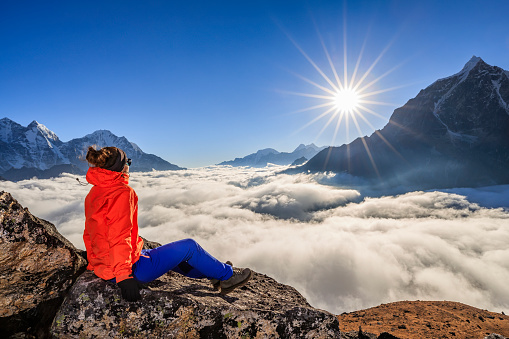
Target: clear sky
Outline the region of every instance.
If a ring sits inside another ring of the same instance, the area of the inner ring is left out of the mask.
[[[268,147],[290,152],[300,144],[339,145],[384,126],[395,108],[399,107],[437,79],[457,73],[474,54],[490,64],[509,70],[509,0],[463,1],[298,1],[130,1],[5,1],[0,2],[0,118],[7,117],[25,126],[34,119],[47,126],[64,141],[83,136],[99,129],[107,129],[136,143],[146,152],[155,154],[177,165],[188,167],[204,166],[239,157]],[[329,95],[317,86],[332,88],[318,68],[335,84],[335,75],[328,62],[327,55],[335,66],[339,78],[343,80],[346,55],[347,79],[351,78],[358,63],[355,84],[369,71],[359,88],[372,83],[363,93],[379,92],[365,99],[387,104],[363,104],[375,114],[360,110],[369,124],[358,117],[359,129],[351,121],[347,130],[345,120],[335,134],[336,119],[325,128],[330,113],[303,129],[328,108],[301,111],[306,108],[326,103],[325,99],[296,95],[291,93]]]

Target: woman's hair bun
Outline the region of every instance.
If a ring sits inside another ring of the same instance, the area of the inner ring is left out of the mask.
[[[115,147],[104,147],[99,150],[97,150],[95,145],[88,147],[87,156],[86,154],[86,159],[90,164],[96,166],[94,167],[106,168],[106,164],[111,162],[112,159],[116,159],[119,150]]]

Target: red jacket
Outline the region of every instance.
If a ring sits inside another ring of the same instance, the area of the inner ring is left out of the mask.
[[[86,269],[93,270],[98,277],[107,280],[115,278],[117,283],[129,277],[132,273],[132,265],[138,261],[144,241],[138,236],[138,229],[137,216],[138,208],[137,204],[138,198],[135,192],[128,184],[128,176],[122,173],[94,167],[88,169],[86,178],[89,183],[94,185],[85,199],[85,230],[83,236],[89,264]]]

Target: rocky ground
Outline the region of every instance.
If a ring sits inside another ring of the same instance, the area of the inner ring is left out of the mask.
[[[493,332],[509,338],[509,316],[499,313],[491,312],[456,302],[446,301],[400,301],[362,310],[339,315],[340,328],[344,331],[358,330],[360,325],[363,331],[379,334],[383,332],[388,332],[401,339],[410,338],[484,338]]]

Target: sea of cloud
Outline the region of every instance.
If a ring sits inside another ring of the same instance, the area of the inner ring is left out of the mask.
[[[418,191],[394,195],[385,195],[379,192],[341,188],[337,176],[324,174],[303,174],[295,175],[277,174],[281,167],[268,167],[261,169],[215,166],[183,171],[159,171],[132,174],[130,183],[139,196],[139,216],[140,234],[149,240],[165,243],[185,238],[194,238],[209,252],[224,261],[229,260],[240,267],[249,267],[294,287],[305,296],[312,306],[324,309],[336,314],[357,310],[397,300],[451,300],[494,311],[509,311],[509,185],[474,189],[454,189],[438,191]],[[64,175],[58,178],[43,180],[27,180],[16,183],[0,181],[0,190],[8,191],[35,215],[50,221],[77,247],[83,249],[84,199],[91,186],[80,186],[73,175]]]

